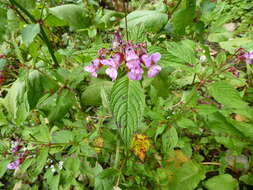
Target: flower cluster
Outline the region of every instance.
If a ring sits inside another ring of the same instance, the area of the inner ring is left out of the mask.
[[[128,78],[131,80],[141,80],[144,72],[145,66],[148,70],[148,77],[151,78],[157,75],[161,71],[161,67],[157,64],[161,57],[160,53],[147,54],[146,45],[143,43],[134,44],[131,41],[125,42],[119,32],[114,32],[114,38],[112,42],[112,47],[110,50],[103,48],[98,51],[98,58],[92,61],[91,65],[84,67],[84,70],[90,73],[92,77],[97,77],[97,72],[102,66],[106,66],[107,68],[105,72],[112,80],[116,80],[118,73],[118,69],[121,65],[125,65],[128,73]]]
[[[240,61],[244,61],[248,64],[253,64],[253,50],[252,50],[248,52],[246,52],[243,48],[239,48],[236,52],[237,59]]]
[[[14,142],[12,142],[11,153],[12,151],[13,155],[18,156],[18,159],[12,162],[7,165],[7,168],[11,170],[15,170],[20,164],[22,164],[30,152],[27,150],[23,151],[25,152],[19,153],[18,152],[22,147],[22,145],[20,145],[21,141],[20,139],[19,139]]]

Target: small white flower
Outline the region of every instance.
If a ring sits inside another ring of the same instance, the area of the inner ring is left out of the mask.
[[[199,59],[200,61],[201,62],[205,62],[206,61],[206,57],[207,56],[203,55],[202,56],[201,55]]]

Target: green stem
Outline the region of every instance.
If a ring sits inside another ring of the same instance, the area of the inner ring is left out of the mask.
[[[118,137],[116,144],[116,152],[115,157],[114,168],[117,169],[119,161],[119,154],[120,144],[120,140]]]
[[[173,9],[171,13],[171,16],[173,14],[180,4],[182,0],[179,0],[175,7]]]
[[[51,44],[44,30],[42,25],[40,23],[41,34],[40,38],[43,40],[47,47],[52,58],[54,62],[54,67],[59,67],[59,64],[54,54],[54,52]],[[20,9],[33,23],[37,23],[37,20],[24,8],[18,3],[14,0],[8,0],[10,1],[12,5],[14,5]]]

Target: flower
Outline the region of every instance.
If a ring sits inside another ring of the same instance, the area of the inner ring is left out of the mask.
[[[158,65],[154,65],[150,67],[148,71],[148,77],[151,78],[155,77],[161,70],[161,67]]]
[[[131,69],[128,73],[128,78],[131,80],[141,80],[142,76],[144,72],[142,68],[140,66],[139,68]]]
[[[148,76],[149,78],[153,78],[155,76],[161,71],[161,67],[157,64],[161,57],[161,54],[159,53],[155,53],[150,55],[146,54],[145,54],[141,56],[141,60],[148,69]]]
[[[7,165],[7,168],[11,170],[14,170],[21,164],[21,160],[19,159],[15,160],[17,161],[12,162]]]
[[[92,64],[84,67],[84,70],[88,72],[90,72],[93,77],[97,77],[97,73],[98,69],[102,66],[101,62],[102,60],[98,58],[99,59],[94,59],[96,60],[92,61]]]
[[[252,50],[248,52],[243,55],[245,59],[247,64],[253,64],[253,50]]]
[[[12,149],[11,150],[13,154],[14,152],[14,154],[18,152],[22,147],[20,144],[20,140],[18,140],[12,143]]]

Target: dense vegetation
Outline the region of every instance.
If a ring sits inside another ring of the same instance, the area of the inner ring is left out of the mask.
[[[253,23],[253,5],[252,0],[82,0],[0,0],[0,166],[0,189],[29,190],[81,190],[85,189],[106,190],[194,190],[245,190],[253,188]]]

